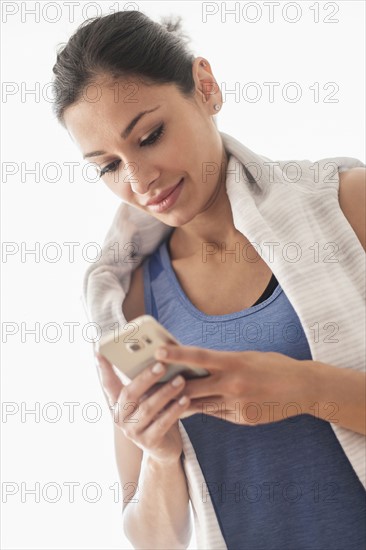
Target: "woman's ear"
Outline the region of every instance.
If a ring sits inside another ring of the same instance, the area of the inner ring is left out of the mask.
[[[200,102],[207,108],[210,115],[216,113],[213,106],[217,103],[221,105],[222,101],[222,94],[213,74],[209,62],[205,59],[201,57],[196,57],[192,65],[192,76],[194,80],[196,88],[196,93]]]

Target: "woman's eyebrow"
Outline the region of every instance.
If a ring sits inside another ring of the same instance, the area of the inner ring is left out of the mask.
[[[160,108],[160,105],[157,106],[149,110],[142,111],[136,115],[128,125],[121,133],[121,136],[125,141],[139,120],[146,114],[153,112],[159,108]],[[92,151],[94,152],[87,153],[83,156],[83,160],[84,159],[92,157],[100,156],[107,153],[104,151]]]

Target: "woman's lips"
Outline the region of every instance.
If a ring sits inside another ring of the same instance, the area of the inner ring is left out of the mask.
[[[181,179],[178,183],[171,187],[161,192],[157,197],[152,199],[145,204],[147,205],[154,204],[154,205],[159,203],[169,195],[176,187],[179,183],[180,183]]]
[[[167,195],[157,203],[147,204],[147,208],[152,211],[160,213],[166,210],[172,206],[176,201],[179,195],[182,188],[184,182],[184,178],[181,178],[180,182],[170,191],[168,195]]]

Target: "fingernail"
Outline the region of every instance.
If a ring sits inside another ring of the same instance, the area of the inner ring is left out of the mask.
[[[162,372],[163,372],[164,368],[162,364],[161,363],[157,363],[153,366],[152,371],[154,374],[158,374]]]
[[[155,352],[155,358],[158,359],[163,359],[167,357],[168,353],[167,349],[165,348],[158,348]]]
[[[181,376],[179,376],[175,378],[171,383],[174,387],[176,387],[182,384],[184,380],[185,379]]]
[[[184,395],[179,399],[178,403],[181,405],[185,405],[188,401],[188,397]]]

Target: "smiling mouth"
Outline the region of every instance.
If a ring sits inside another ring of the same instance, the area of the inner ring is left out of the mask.
[[[156,199],[153,199],[149,201],[144,205],[146,206],[153,205],[157,205],[169,196],[183,180],[183,176],[176,185],[164,191],[159,195],[158,195]]]
[[[185,178],[183,176],[180,181],[172,188],[168,194],[165,194],[164,198],[160,198],[158,202],[150,203],[146,204],[146,208],[152,212],[158,213],[162,213],[168,210],[174,206],[180,194],[185,182]]]

